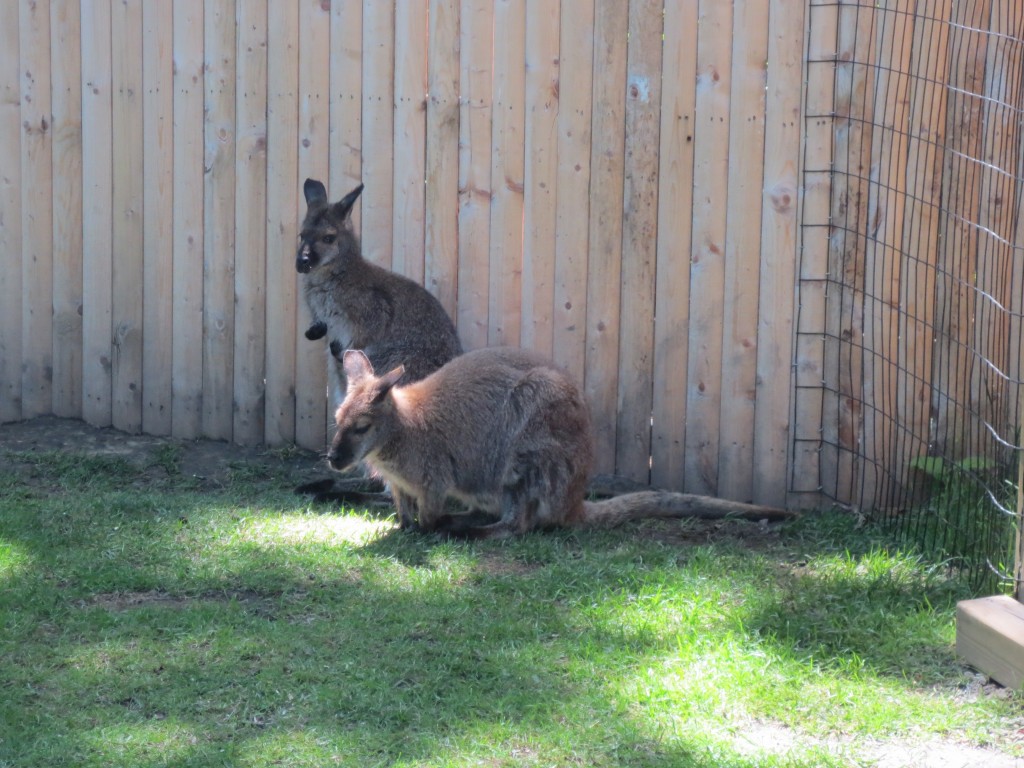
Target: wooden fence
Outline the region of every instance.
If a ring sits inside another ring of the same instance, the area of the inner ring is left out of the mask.
[[[356,218],[368,258],[425,283],[453,316],[466,346],[521,344],[551,355],[582,381],[596,417],[599,468],[673,488],[771,504],[786,503],[790,472],[806,4],[787,0],[686,1],[632,0],[302,0],[59,0],[40,2],[0,2],[0,264],[0,421],[51,413],[136,432],[322,448],[327,420],[323,345],[302,339],[306,319],[293,262],[304,178],[323,178],[336,199],[361,180],[366,186]]]

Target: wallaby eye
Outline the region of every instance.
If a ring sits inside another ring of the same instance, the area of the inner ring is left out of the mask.
[[[362,435],[368,432],[370,428],[370,423],[355,425],[352,429],[353,434],[358,435]]]
[[[333,244],[336,240],[336,236],[332,234],[327,234],[329,235],[325,235],[321,238],[321,242],[328,245]]]

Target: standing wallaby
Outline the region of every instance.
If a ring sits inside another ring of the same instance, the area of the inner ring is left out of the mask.
[[[592,465],[592,434],[588,410],[582,394],[567,374],[545,360],[521,349],[489,348],[462,354],[422,381],[397,387],[404,374],[401,365],[377,377],[370,359],[357,350],[348,350],[342,358],[349,389],[336,415],[337,429],[328,457],[331,466],[340,471],[362,460],[391,486],[403,527],[408,527],[417,514],[420,529],[469,538],[501,537],[549,527],[613,525],[630,519],[650,517],[720,517],[736,513],[750,518],[781,516],[785,512],[672,492],[640,491],[597,502],[584,500]],[[445,500],[457,499],[478,513],[488,514],[494,522],[480,526],[477,513],[467,518],[445,514]]]
[[[328,335],[334,355],[329,354],[327,362],[332,414],[344,397],[346,385],[340,363],[336,362],[337,352],[349,347],[361,349],[378,369],[389,370],[398,365],[405,365],[404,384],[426,377],[463,351],[454,325],[437,299],[418,283],[368,262],[362,257],[360,243],[351,226],[350,213],[364,186],[360,184],[335,204],[328,201],[326,188],[319,180],[307,179],[304,185],[307,212],[301,228],[295,269],[303,276],[303,292],[314,321],[304,335],[313,341]],[[298,486],[295,492],[312,495],[315,501],[362,501],[365,497],[360,491],[342,491],[331,478]]]
[[[326,188],[319,180],[306,179],[304,193],[308,208],[301,229],[295,269],[305,276],[302,289],[314,322],[305,334],[310,340],[326,336],[341,347],[361,349],[379,370],[389,370],[399,365],[405,365],[404,383],[415,381],[428,375],[462,352],[462,348],[455,327],[438,300],[418,283],[368,262],[361,255],[360,243],[351,226],[350,213],[363,188],[361,184],[335,203],[328,202]],[[327,361],[334,407],[340,403],[345,391],[344,379],[332,356]]]

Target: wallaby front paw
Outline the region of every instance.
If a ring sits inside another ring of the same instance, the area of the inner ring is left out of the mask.
[[[322,321],[318,321],[310,326],[305,332],[305,337],[309,340],[317,340],[323,338],[327,333],[327,327],[326,323]]]

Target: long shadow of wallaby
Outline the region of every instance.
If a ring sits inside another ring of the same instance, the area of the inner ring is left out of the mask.
[[[323,182],[307,178],[304,187],[307,210],[301,229],[295,269],[304,276],[302,283],[304,297],[314,321],[304,335],[312,341],[326,337],[334,350],[360,349],[381,371],[404,365],[403,384],[420,380],[463,352],[455,326],[438,300],[420,284],[364,260],[359,239],[352,228],[351,211],[364,186],[360,184],[336,203],[329,202]],[[315,502],[336,501],[363,503],[384,489],[372,480],[360,488],[345,487],[332,478],[299,486],[295,492],[312,495]],[[333,354],[327,351],[327,366],[332,405],[336,409],[345,394],[345,377]]]

